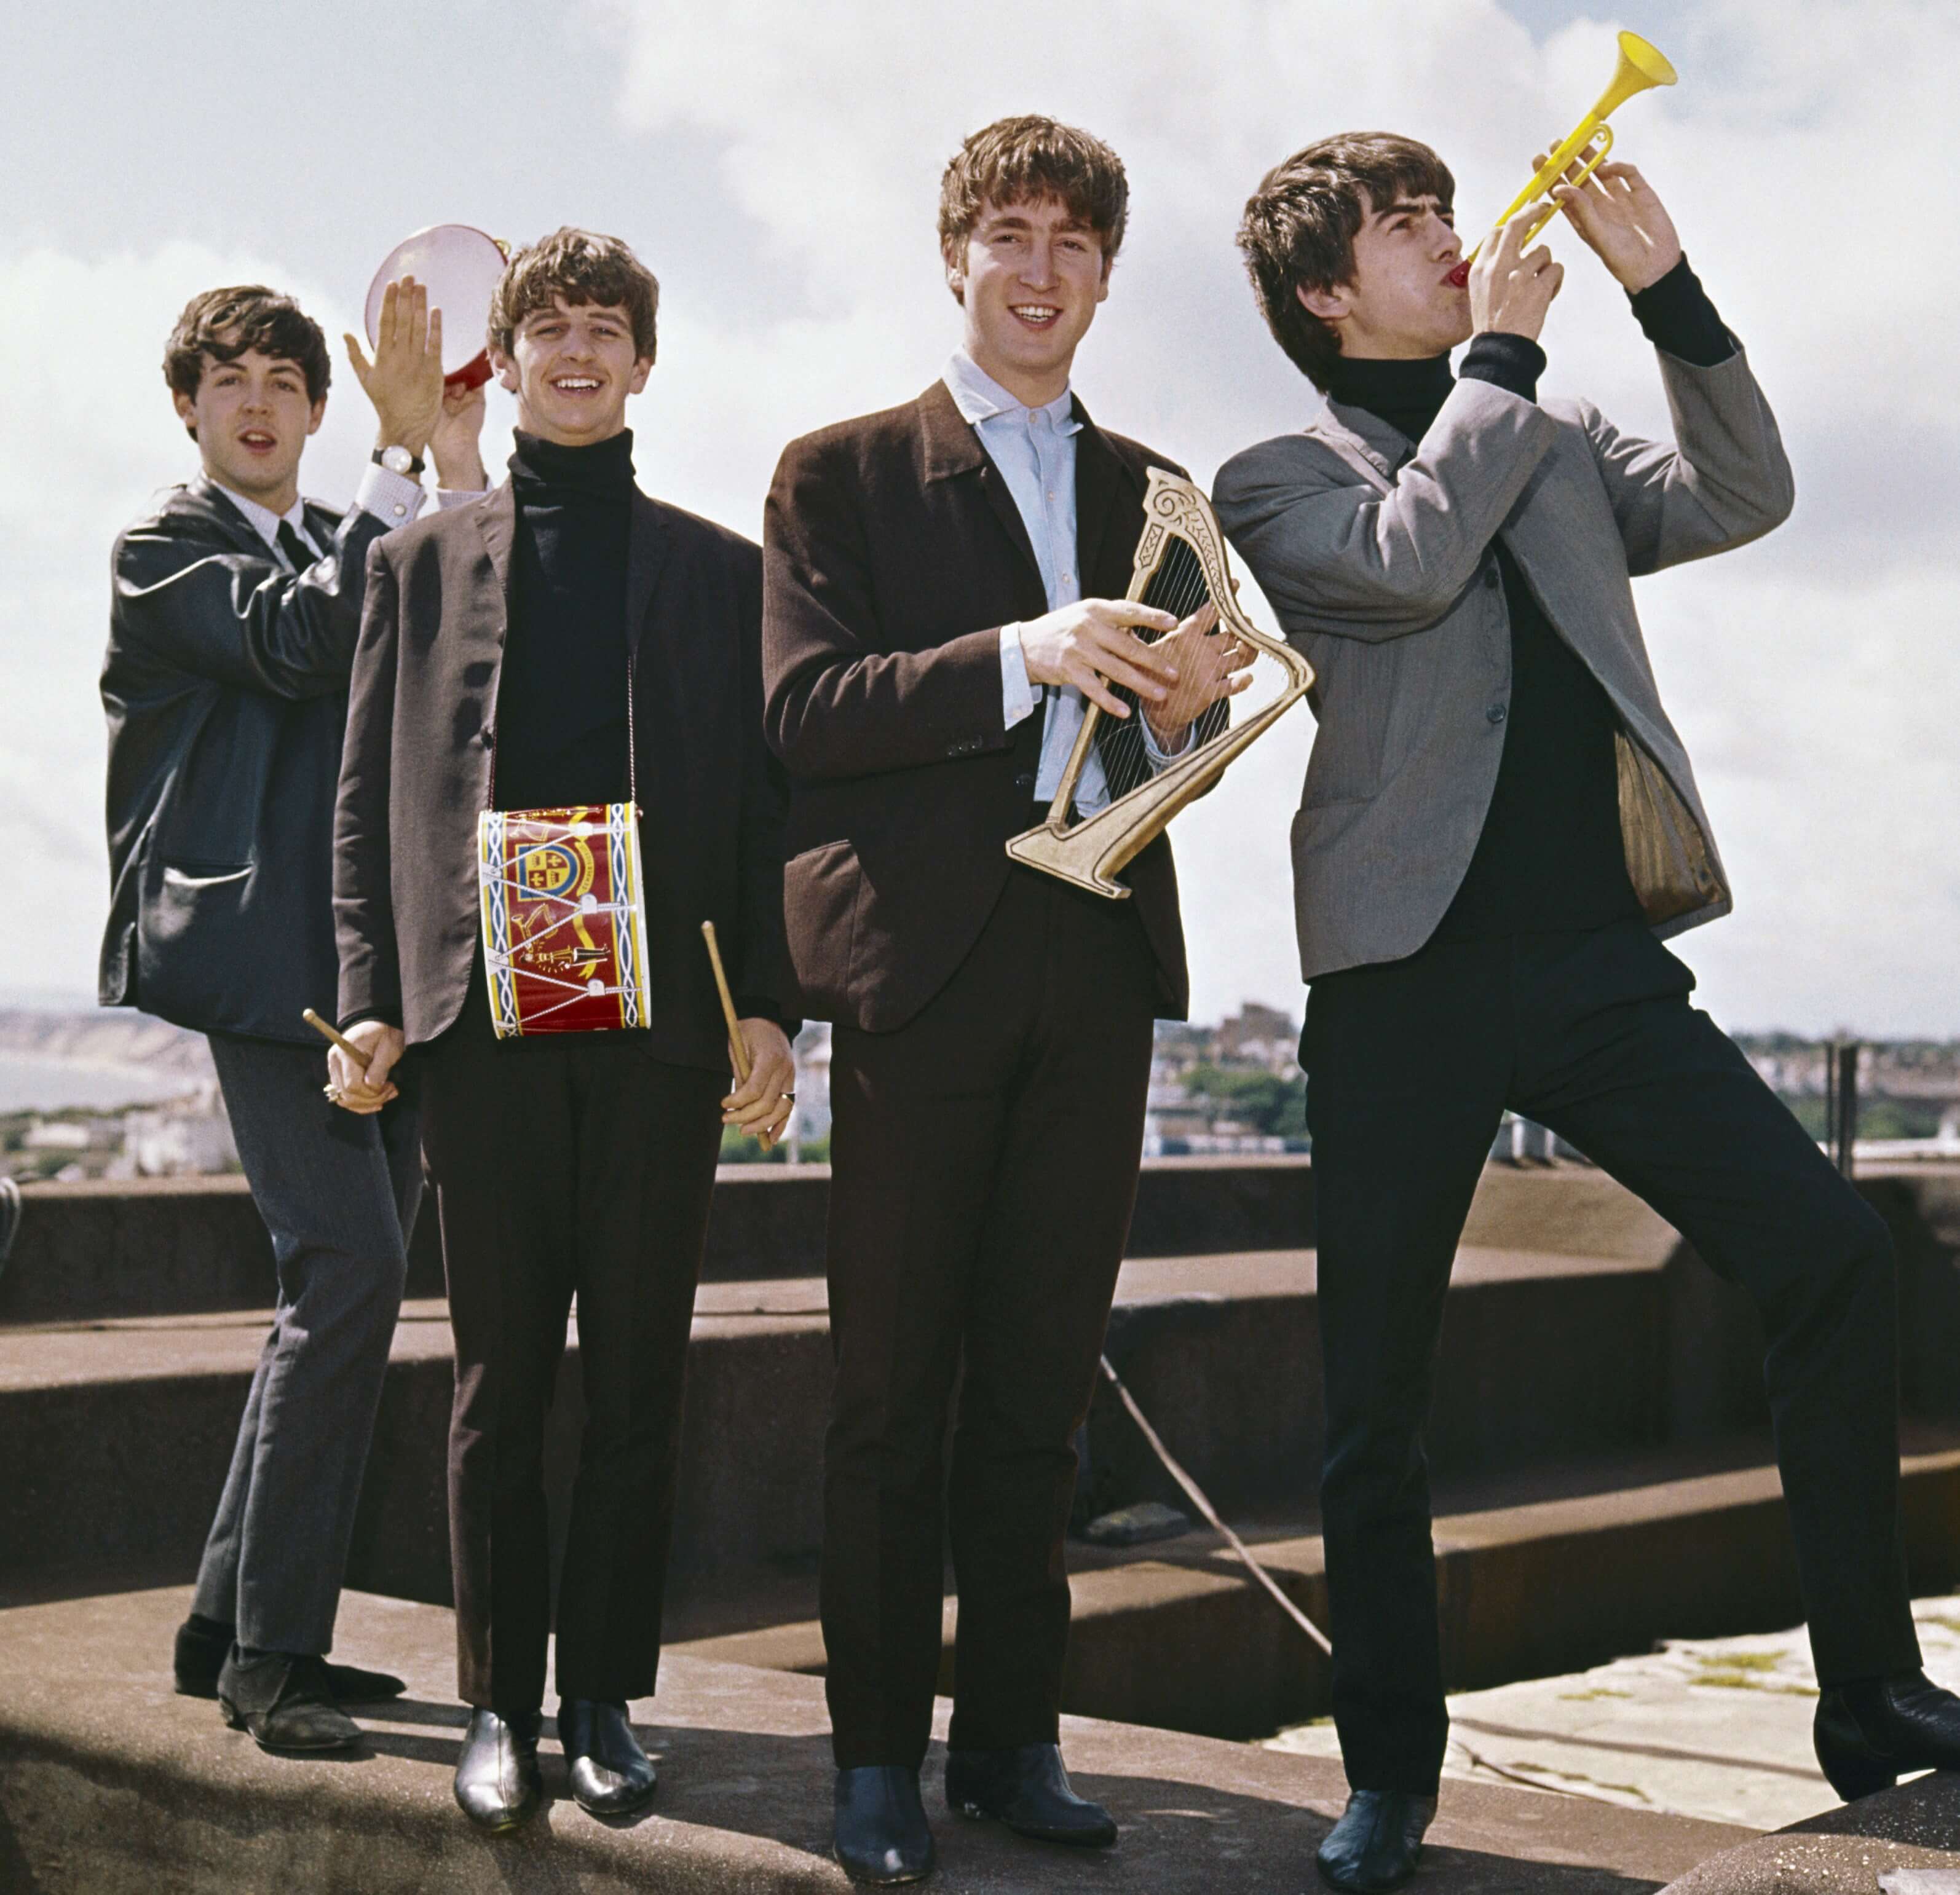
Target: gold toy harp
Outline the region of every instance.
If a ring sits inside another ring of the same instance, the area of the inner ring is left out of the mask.
[[[1206,498],[1191,482],[1153,467],[1144,501],[1145,526],[1136,551],[1128,599],[1169,611],[1182,621],[1208,602],[1218,608],[1217,635],[1232,635],[1254,652],[1250,685],[1230,703],[1238,708],[1229,721],[1223,703],[1200,717],[1188,749],[1158,771],[1146,751],[1139,709],[1125,720],[1105,719],[1097,705],[1090,704],[1046,821],[1006,844],[1010,858],[1110,898],[1125,898],[1131,892],[1113,878],[1188,805],[1214,786],[1229,765],[1307,692],[1315,676],[1304,657],[1252,625],[1236,603],[1220,529]],[[1068,817],[1093,746],[1112,797],[1107,806],[1071,823]]]

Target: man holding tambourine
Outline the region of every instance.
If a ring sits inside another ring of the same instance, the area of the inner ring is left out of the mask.
[[[1657,358],[1677,436],[1672,445],[1629,438],[1588,404],[1539,400],[1540,332],[1563,269],[1529,234],[1542,202],[1504,222],[1468,272],[1452,220],[1453,179],[1436,153],[1408,138],[1354,133],[1310,145],[1269,173],[1247,205],[1239,240],[1274,339],[1329,400],[1325,415],[1230,460],[1217,481],[1217,512],[1318,679],[1320,726],[1292,839],[1303,971],[1312,984],[1301,1054],[1314,1147],[1328,1445],[1322,1498],[1338,1728],[1353,1796],[1318,1858],[1323,1878],[1341,1890],[1392,1889],[1411,1874],[1434,1804],[1446,1734],[1423,1432],[1447,1277],[1481,1167],[1507,1107],[1549,1126],[1649,1202],[1758,1304],[1768,1337],[1767,1384],[1821,1691],[1815,1744],[1827,1776],[1847,1799],[1927,1767],[1960,1766],[1960,1702],[1921,1672],[1898,1534],[1895,1262],[1885,1228],[1689,996],[1694,979],[1659,938],[1728,913],[1732,898],[1683,745],[1662,707],[1634,609],[1631,577],[1743,544],[1777,526],[1792,506],[1792,477],[1770,409],[1742,351],[1688,268],[1667,211],[1632,166],[1551,173],[1552,196],[1623,288]],[[1634,79],[1657,77],[1634,41]]]

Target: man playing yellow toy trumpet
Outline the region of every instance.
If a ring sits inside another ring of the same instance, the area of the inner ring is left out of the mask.
[[[1815,1744],[1827,1776],[1850,1798],[1918,1769],[1960,1765],[1960,1702],[1922,1674],[1898,1537],[1895,1267],[1886,1229],[1689,996],[1694,978],[1659,938],[1727,914],[1732,896],[1684,747],[1662,706],[1634,612],[1631,579],[1766,534],[1789,513],[1793,482],[1773,416],[1742,351],[1690,271],[1667,211],[1636,169],[1613,164],[1552,195],[1621,286],[1657,355],[1677,437],[1672,445],[1628,437],[1587,403],[1539,401],[1540,333],[1563,269],[1527,235],[1542,202],[1507,221],[1463,278],[1450,171],[1427,146],[1363,133],[1322,140],[1269,173],[1248,205],[1239,238],[1274,337],[1329,402],[1309,425],[1239,454],[1217,478],[1216,510],[1287,631],[1318,672],[1319,730],[1292,840],[1303,972],[1312,984],[1302,1048],[1318,1191],[1319,1296],[1328,1423],[1322,1509],[1334,1642],[1334,1709],[1353,1797],[1319,1855],[1323,1878],[1341,1890],[1392,1889],[1411,1874],[1434,1801],[1446,1734],[1422,1433],[1445,1286],[1479,1171],[1507,1107],[1549,1126],[1646,1200],[1757,1301],[1768,1335],[1767,1383],[1820,1686]]]

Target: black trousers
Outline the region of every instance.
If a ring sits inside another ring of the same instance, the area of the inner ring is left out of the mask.
[[[918,1766],[928,1742],[939,1658],[947,1528],[959,1599],[953,1744],[982,1749],[1055,1741],[1070,1604],[1063,1546],[1077,1474],[1072,1438],[1087,1412],[1134,1200],[1157,1003],[1155,966],[1130,905],[1110,901],[1017,867],[980,940],[949,984],[905,1027],[882,1035],[836,1029],[831,1066],[833,1170],[828,1236],[830,1313],[837,1375],[826,1448],[822,1609],[837,1764]],[[963,1363],[950,1478],[942,1455],[952,1391]]]
[[[449,1454],[450,1511],[461,1697],[507,1715],[541,1706],[552,1617],[543,1450],[545,1425],[574,1296],[586,1411],[556,1607],[556,1682],[560,1696],[615,1702],[653,1692],[675,1490],[686,1357],[714,1180],[727,1076],[655,1062],[633,1032],[556,1035],[498,1044],[490,1026],[479,970],[460,1019],[424,1053],[424,1147],[439,1208],[457,1372]]]
[[[1328,1426],[1322,1515],[1332,1621],[1335,1715],[1351,1785],[1433,1793],[1446,1738],[1423,1429],[1453,1254],[1490,1145],[1506,1106],[1551,1127],[1660,1212],[1715,1269],[1749,1291],[1766,1327],[1766,1381],[1817,1670],[1825,1685],[1911,1670],[1919,1664],[1898,1525],[1897,1294],[1886,1229],[1711,1021],[1688,1003],[1694,977],[1643,925],[1630,923],[1595,930],[1433,944],[1402,962],[1344,971],[1312,983],[1303,1043],[1318,1197],[1319,1306]]]

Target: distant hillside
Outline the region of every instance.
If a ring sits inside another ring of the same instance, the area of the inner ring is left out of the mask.
[[[212,1068],[204,1037],[125,1008],[62,1011],[0,1007],[0,1053],[96,1066],[146,1066],[199,1078],[209,1075]]]

